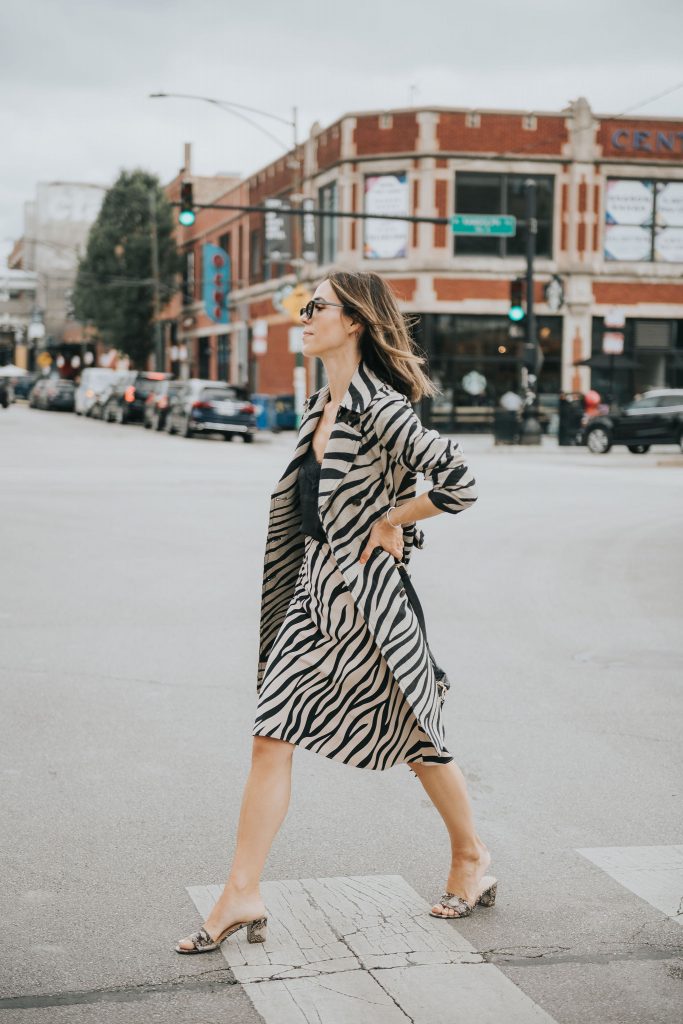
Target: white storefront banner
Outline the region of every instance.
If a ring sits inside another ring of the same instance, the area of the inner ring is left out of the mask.
[[[407,175],[403,173],[387,174],[365,177],[365,202],[364,209],[366,213],[386,215],[409,215],[409,199]],[[403,220],[379,220],[369,219],[364,221],[364,258],[369,259],[392,259],[405,257],[407,253],[409,223]]]

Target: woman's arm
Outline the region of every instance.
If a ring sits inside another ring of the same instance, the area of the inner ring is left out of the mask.
[[[424,428],[407,398],[403,400],[398,398],[382,404],[373,422],[378,441],[399,464],[416,473],[420,472],[433,483],[431,489],[392,508],[389,513],[391,523],[385,514],[374,523],[367,543],[358,560],[364,565],[375,546],[379,546],[401,559],[403,552],[402,525],[434,516],[444,512],[457,513],[471,506],[478,497],[474,478],[457,443],[443,437],[435,430]]]
[[[389,513],[391,524],[398,526],[439,515],[443,510],[437,507],[429,496],[429,491],[408,500],[395,507],[392,507]]]
[[[428,492],[406,502],[395,512],[390,513],[392,521],[398,524],[410,522],[436,514],[440,511],[456,514],[470,507],[477,499],[476,481],[457,442],[443,437],[434,429],[428,429],[423,426],[407,398],[396,398],[381,405],[373,422],[379,444],[386,449],[394,460],[409,470],[420,473],[433,484]]]

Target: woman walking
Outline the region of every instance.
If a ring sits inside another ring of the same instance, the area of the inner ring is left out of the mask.
[[[451,865],[442,897],[430,910],[433,917],[467,917],[477,904],[493,905],[498,882],[487,873],[492,857],[475,829],[464,777],[445,745],[439,689],[425,636],[397,569],[424,540],[415,522],[444,512],[456,514],[476,501],[475,481],[457,443],[423,427],[411,403],[437,390],[420,368],[423,359],[414,351],[404,318],[388,285],[376,274],[339,272],[323,281],[302,313],[304,354],[322,359],[328,381],[305,405],[294,455],[271,496],[262,592],[256,710],[251,770],[244,791],[232,865],[223,892],[201,928],[174,947],[182,954],[215,950],[226,937],[245,925],[250,943],[265,940],[267,912],[260,894],[260,879],[272,843],[289,807],[293,749],[298,745],[354,767],[383,770],[398,764],[409,764],[442,817],[450,839]],[[417,472],[433,482],[430,491],[416,496]]]

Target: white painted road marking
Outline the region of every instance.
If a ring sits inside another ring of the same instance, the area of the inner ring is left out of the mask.
[[[683,926],[683,845],[665,846],[646,846],[581,848],[577,851],[598,866],[623,886]]]
[[[428,914],[429,906],[399,875],[341,877],[263,882],[261,888],[268,913],[268,934],[265,944],[248,944],[245,928],[226,939],[220,950],[265,1022],[276,1024],[349,1024],[409,1024],[501,1024],[554,1024],[554,1019],[529,998],[494,965],[486,962],[451,922],[439,921]],[[188,886],[188,892],[204,920],[223,886]],[[477,907],[475,913],[488,913],[487,908]]]

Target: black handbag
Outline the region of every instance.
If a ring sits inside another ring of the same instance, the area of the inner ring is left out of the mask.
[[[419,599],[406,568],[402,563],[397,563],[397,567],[400,572],[407,598],[420,624],[434,672],[439,691],[441,705],[443,705],[446,695],[450,687],[450,682],[444,670],[438,666],[429,645],[427,638],[425,618]]]

